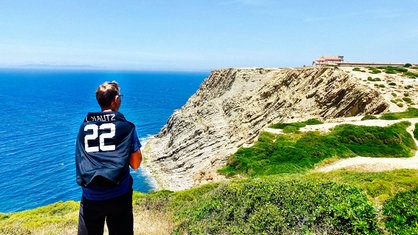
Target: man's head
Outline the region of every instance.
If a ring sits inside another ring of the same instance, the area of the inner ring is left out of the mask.
[[[114,82],[105,82],[98,87],[96,91],[96,99],[102,110],[106,110],[110,109],[115,112],[118,111],[121,103],[121,99],[120,88],[117,82],[113,81]]]

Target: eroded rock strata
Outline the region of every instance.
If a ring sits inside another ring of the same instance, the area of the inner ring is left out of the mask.
[[[257,137],[261,130],[272,123],[305,120],[315,117],[323,120],[331,118],[380,113],[388,108],[388,104],[379,92],[371,87],[363,85],[353,78],[351,74],[340,69],[328,68],[311,68],[259,69],[222,69],[213,71],[204,81],[196,92],[181,109],[175,111],[161,130],[159,134],[149,140],[143,151],[146,164],[156,179],[160,188],[172,190],[180,190],[190,188],[198,182],[215,180],[218,175],[214,172],[226,162],[227,157],[235,152],[240,147],[246,144],[251,144]]]

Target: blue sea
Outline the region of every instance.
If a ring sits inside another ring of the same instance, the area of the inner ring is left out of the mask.
[[[175,109],[181,108],[196,91],[209,72],[136,72],[53,70],[8,70],[2,69],[0,73],[0,104],[2,108],[0,131],[0,212],[6,213],[30,209],[60,201],[74,200],[79,201],[81,197],[81,188],[76,184],[74,159],[75,141],[79,126],[87,113],[93,111],[101,111],[95,100],[95,91],[98,86],[105,81],[117,81],[120,85],[123,96],[122,105],[119,111],[124,114],[127,119],[136,125],[138,134],[142,143],[149,137],[158,133]],[[153,182],[145,168],[130,172],[134,179],[134,191],[147,192],[153,190]]]

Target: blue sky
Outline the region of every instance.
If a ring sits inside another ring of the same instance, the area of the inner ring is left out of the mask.
[[[88,66],[111,69],[164,70],[209,70],[228,67],[295,67],[310,65],[313,60],[324,55],[343,55],[347,61],[403,62],[418,63],[418,1],[414,0],[319,0],[315,1],[301,0],[88,0],[1,0],[0,5],[0,67],[9,67],[36,65],[71,66]]]

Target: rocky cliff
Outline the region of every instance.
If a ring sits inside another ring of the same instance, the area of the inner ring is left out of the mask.
[[[222,69],[213,71],[196,92],[181,109],[175,111],[157,136],[149,140],[143,151],[147,166],[158,183],[160,188],[172,190],[180,190],[192,187],[198,182],[210,180],[218,176],[213,172],[226,162],[227,157],[235,152],[240,147],[255,141],[261,130],[272,123],[305,120],[315,117],[321,120],[367,114],[378,114],[388,109],[389,104],[377,89],[363,84],[351,73],[340,69],[306,67],[308,68],[264,69],[259,68],[249,69]]]

